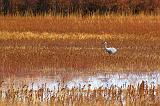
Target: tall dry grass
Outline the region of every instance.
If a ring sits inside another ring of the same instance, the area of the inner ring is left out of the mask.
[[[96,16],[87,17],[81,18],[83,17],[73,16],[64,17],[56,16],[47,16],[43,17],[39,16],[35,17],[29,17],[31,16],[24,17],[16,16],[18,17],[5,16],[7,17],[0,16],[0,30],[3,31],[7,31],[11,32],[18,31],[22,32],[26,31],[37,32],[45,32],[64,33],[100,33],[119,34],[135,34],[154,33],[159,34],[160,32],[159,28],[160,24],[160,17],[158,16],[146,16],[142,15],[134,16],[120,16],[116,15],[102,16],[94,15]]]
[[[94,72],[99,71],[132,71],[147,71],[160,70],[160,49],[159,51],[160,43],[160,29],[159,31],[160,23],[160,17],[146,16],[109,16],[101,17],[97,16],[81,18],[73,16],[71,17],[48,17],[0,17],[0,71],[2,76],[14,74],[16,75],[29,74],[49,73],[53,73],[61,68],[68,72],[77,70]],[[131,85],[126,89],[112,87],[108,89],[104,89],[100,88],[93,91],[88,88],[88,90],[73,88],[71,91],[66,88],[59,89],[58,92],[51,91],[44,87],[37,89],[39,90],[28,89],[28,86],[24,84],[21,88],[15,89],[12,81],[10,84],[9,90],[5,91],[6,96],[2,97],[2,90],[0,89],[0,105],[5,105],[8,103],[11,105],[37,105],[41,103],[44,105],[67,105],[71,104],[87,106],[90,105],[112,105],[117,104],[120,106],[122,105],[122,95],[125,95],[126,105],[134,105],[138,106],[145,105],[159,105],[159,88],[158,87],[145,88],[143,83],[137,87]],[[102,42],[107,41],[109,46],[115,47],[119,50],[117,54],[111,56],[105,53]],[[51,95],[47,96],[44,100],[44,93]],[[3,81],[0,85],[2,87]]]
[[[142,81],[138,86],[132,85],[125,86],[119,87],[112,85],[109,87],[100,87],[93,90],[89,87],[92,85],[86,85],[82,87],[74,87],[70,89],[66,86],[63,87],[60,82],[57,89],[52,88],[52,89],[47,88],[47,84],[46,83],[41,85],[39,85],[38,89],[30,88],[29,87],[25,82],[25,80],[17,89],[16,86],[11,80],[9,83],[3,82],[0,83],[0,104],[1,106],[8,105],[16,106],[18,105],[23,106],[32,105],[36,106],[40,105],[51,106],[123,106],[121,105],[128,106],[134,106],[132,105],[141,106],[147,106],[149,105],[156,106],[160,105],[160,93],[159,95],[160,86],[158,85],[150,85],[146,82]],[[4,90],[4,86],[5,87],[8,86],[6,90]],[[34,82],[33,81],[32,86],[34,86]]]
[[[160,70],[160,55],[159,57],[160,49],[159,51],[160,43],[160,29],[159,31],[160,23],[160,16],[145,16],[141,15],[137,16],[116,16],[110,15],[108,16],[100,16],[84,17],[84,18],[76,16],[65,17],[61,17],[57,16],[53,17],[48,16],[44,17],[39,16],[37,17],[10,17],[8,16],[4,17],[0,16],[0,45],[0,49],[1,69],[5,73],[10,71],[13,73],[20,72],[21,69],[36,70],[38,69],[36,68],[53,67],[56,69],[61,68],[71,69],[92,70],[121,71],[145,71]],[[117,47],[118,51],[117,55],[110,56],[106,54],[102,43],[107,40],[109,46]]]
[[[27,72],[28,73],[34,70],[45,69],[45,66],[55,70],[48,71],[53,73],[57,69],[64,68],[68,70],[77,70],[75,69],[86,71],[84,70],[96,71],[100,70],[107,71],[151,71],[160,69],[160,55],[159,57],[160,49],[159,51],[160,43],[160,37],[156,34],[149,34],[151,33],[141,35],[137,34],[84,34],[80,33],[74,34],[75,33],[65,34],[47,33],[19,32],[0,32],[0,58],[2,61],[0,66],[1,72],[7,73],[23,73]],[[117,54],[111,56],[105,52],[103,42],[107,41],[109,46],[117,47],[118,51]]]

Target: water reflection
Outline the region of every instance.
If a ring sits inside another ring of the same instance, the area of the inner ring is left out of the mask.
[[[144,73],[109,73],[87,74],[89,75],[84,74],[74,75],[73,77],[71,74],[69,79],[65,81],[61,74],[58,74],[53,76],[49,76],[29,77],[13,77],[6,78],[1,81],[0,88],[0,101],[7,101],[6,104],[10,103],[12,104],[16,102],[26,103],[30,104],[34,104],[34,105],[39,102],[42,103],[49,103],[57,105],[62,102],[64,106],[72,106],[74,102],[78,102],[83,106],[83,102],[84,104],[86,99],[90,104],[93,100],[96,104],[100,101],[106,102],[104,103],[107,104],[112,104],[113,101],[113,103],[118,105],[120,102],[120,106],[129,103],[129,105],[133,104],[138,103],[137,100],[142,104],[144,99],[147,101],[148,99],[152,99],[151,102],[147,102],[146,101],[147,106],[149,104],[153,104],[160,103],[159,99],[160,95],[159,96],[160,84],[160,72],[149,72]],[[64,77],[66,75],[68,73],[64,73]],[[126,102],[128,101],[128,97],[130,102]],[[68,102],[71,101],[73,102]]]
[[[148,72],[144,73],[101,73],[95,74],[90,75],[80,74],[74,77],[73,75],[69,80],[64,81],[62,77],[61,79],[61,75],[49,76],[42,76],[31,78],[33,77],[23,77],[5,78],[4,81],[3,85],[7,86],[5,87],[6,89],[8,85],[9,87],[10,82],[14,83],[14,85],[16,88],[20,87],[24,83],[29,86],[29,89],[33,89],[36,90],[44,84],[45,84],[45,86],[51,90],[57,90],[58,88],[58,86],[62,88],[63,87],[67,87],[68,89],[72,89],[73,87],[80,88],[85,87],[83,88],[88,89],[88,85],[89,85],[91,90],[100,88],[98,87],[108,88],[113,85],[117,87],[121,87],[125,88],[129,85],[133,85],[136,86],[143,81],[149,85],[149,86],[154,85],[160,84],[160,72]]]

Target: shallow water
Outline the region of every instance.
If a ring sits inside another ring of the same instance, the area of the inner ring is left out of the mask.
[[[48,75],[44,76],[44,75],[32,77],[30,76],[16,76],[3,78],[3,82],[4,81],[0,87],[1,95],[1,97],[0,97],[2,101],[6,99],[7,101],[8,97],[7,94],[15,94],[14,91],[16,91],[20,92],[16,94],[17,100],[23,102],[23,103],[27,103],[27,99],[24,98],[29,97],[25,91],[25,89],[27,89],[29,94],[30,90],[31,91],[33,96],[32,98],[36,98],[37,92],[39,92],[42,88],[43,90],[43,94],[39,96],[38,97],[38,101],[42,103],[46,103],[53,99],[52,97],[55,96],[57,100],[61,96],[67,95],[67,97],[74,96],[75,98],[77,94],[79,98],[81,94],[85,97],[87,95],[88,91],[90,96],[87,97],[91,97],[94,91],[95,88],[97,93],[99,90],[99,88],[105,92],[102,92],[103,96],[108,102],[111,101],[114,96],[109,94],[109,89],[115,90],[111,89],[113,88],[116,90],[117,94],[115,97],[119,98],[118,93],[120,89],[122,90],[121,99],[121,103],[125,105],[127,102],[126,92],[124,91],[129,88],[128,85],[133,85],[136,91],[135,95],[136,94],[140,94],[139,93],[138,85],[143,81],[145,81],[145,88],[147,84],[149,87],[148,91],[148,92],[152,92],[149,89],[154,89],[154,88],[158,89],[158,87],[160,84],[160,72],[156,71],[155,72],[125,73],[99,73],[93,74],[79,73],[68,73],[63,72],[63,76],[62,73],[58,73],[54,75]],[[71,88],[78,88],[75,94],[71,94],[73,89]],[[68,89],[69,93],[65,92],[65,94],[62,89],[63,89],[64,87],[67,92]],[[33,99],[33,104],[36,103],[37,99]],[[154,95],[158,96],[156,91],[154,91]],[[68,78],[64,79],[64,76]],[[148,97],[152,97],[149,94]],[[138,98],[138,95],[135,97]],[[135,98],[134,96],[131,98]],[[115,102],[117,102],[118,103],[116,99]]]
[[[158,72],[154,72],[128,73],[105,73],[91,74],[93,75],[87,74],[81,74],[83,73],[73,76],[75,75],[68,76],[66,75],[67,77],[71,77],[64,81],[64,80],[61,76],[61,75],[45,76],[27,77],[19,77],[13,76],[15,77],[4,78],[3,87],[5,89],[9,87],[11,83],[13,83],[15,88],[18,88],[25,84],[29,86],[29,89],[33,89],[36,90],[45,85],[45,87],[49,88],[51,90],[57,90],[59,86],[60,87],[66,87],[70,89],[74,87],[80,88],[84,87],[84,88],[88,89],[88,85],[90,85],[90,87],[93,91],[93,89],[97,89],[100,87],[106,87],[108,88],[112,86],[113,85],[117,87],[120,87],[125,88],[129,85],[133,85],[136,86],[142,82],[143,81],[149,85],[155,85],[160,84],[160,72],[156,71]],[[64,77],[65,75],[65,74],[63,75]],[[85,84],[85,88],[84,86]]]

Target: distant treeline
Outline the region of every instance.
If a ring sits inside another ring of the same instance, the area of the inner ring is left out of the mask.
[[[56,15],[60,14],[64,16],[72,14],[78,14],[83,16],[88,15],[99,14],[103,15],[110,14],[138,14],[142,13],[147,14],[153,14],[155,15],[159,13],[160,5],[160,0],[0,0],[0,14],[3,15],[23,15],[21,16],[30,15],[46,15],[44,14]]]

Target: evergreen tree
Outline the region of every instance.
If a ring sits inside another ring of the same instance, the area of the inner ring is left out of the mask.
[[[48,7],[47,0],[38,0],[37,5],[37,9],[36,9],[38,13],[39,14],[43,14],[43,15],[48,12]]]
[[[4,15],[7,15],[9,11],[10,1],[11,0],[2,0],[2,10]]]

